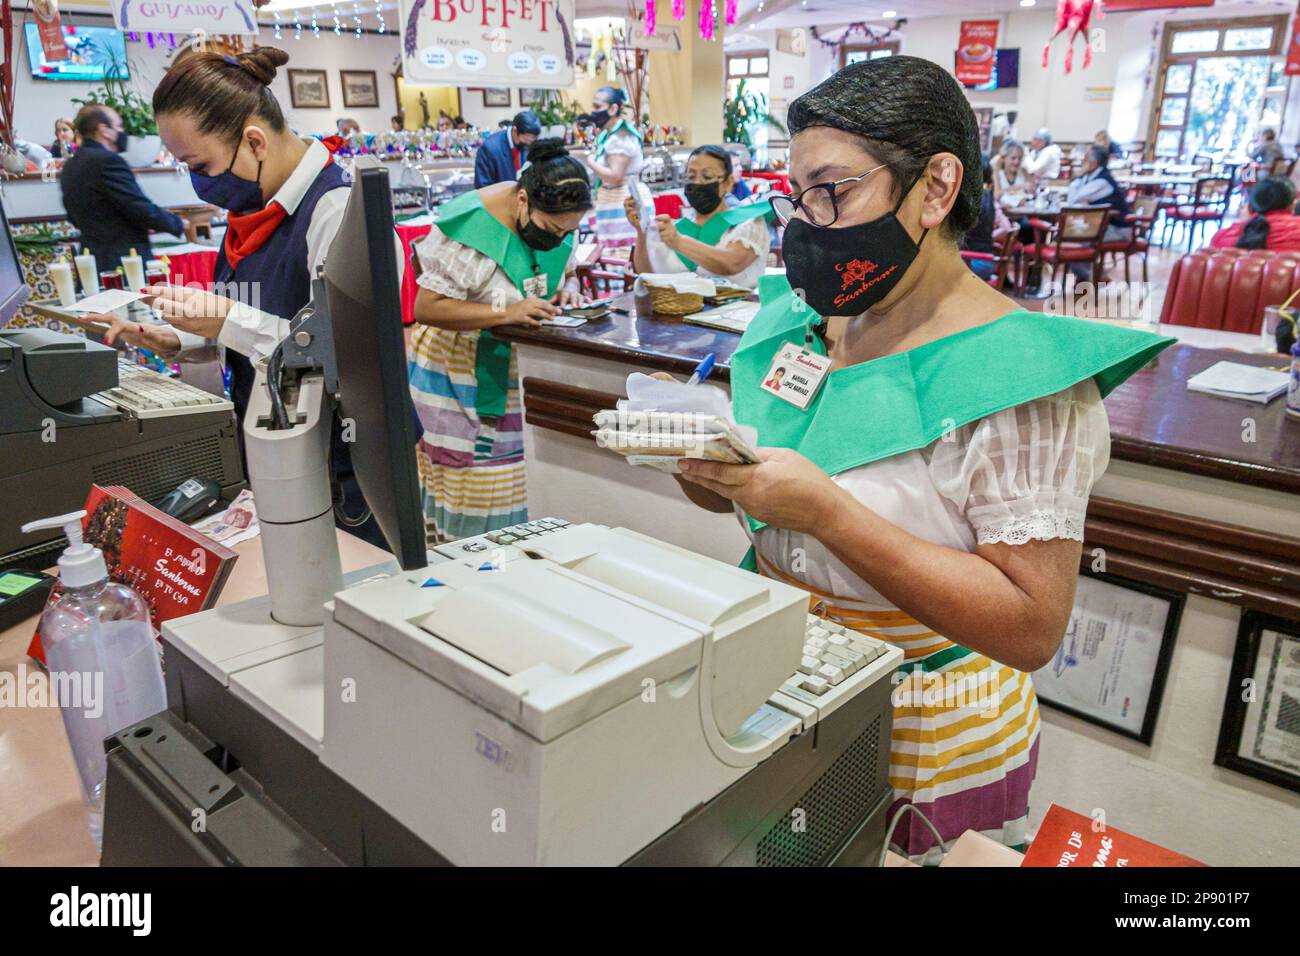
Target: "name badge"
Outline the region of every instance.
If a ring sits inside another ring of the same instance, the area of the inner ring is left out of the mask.
[[[812,352],[792,343],[787,343],[779,350],[760,387],[802,410],[807,408],[817,393],[830,369],[831,357]]]
[[[540,274],[523,280],[523,291],[525,296],[533,296],[544,300],[548,298],[548,292],[547,288],[548,284],[546,274]]]

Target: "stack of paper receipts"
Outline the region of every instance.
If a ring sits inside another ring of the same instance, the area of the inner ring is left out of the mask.
[[[650,466],[659,470],[676,474],[681,458],[694,458],[736,464],[753,464],[759,461],[755,446],[757,435],[751,427],[736,424],[732,419],[729,399],[725,392],[713,386],[658,380],[636,372],[628,378],[628,399],[619,401],[617,408],[599,412],[594,416],[596,440],[599,446],[625,456],[630,464]]]

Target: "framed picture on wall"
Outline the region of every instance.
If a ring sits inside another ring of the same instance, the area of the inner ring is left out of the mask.
[[[1080,576],[1068,629],[1053,661],[1033,674],[1034,689],[1041,703],[1150,745],[1185,598],[1179,593],[1106,574],[1083,572]]]
[[[543,102],[546,90],[542,88],[534,88],[520,87],[519,92],[520,108],[530,108]]]
[[[1300,793],[1300,622],[1283,620],[1250,609],[1242,615],[1216,752],[1215,764]]]
[[[376,71],[340,70],[340,76],[344,108],[374,108],[380,106]]]
[[[484,107],[511,107],[511,90],[508,88],[483,88],[482,92],[483,94]]]
[[[326,109],[330,107],[329,91],[326,70],[288,69],[288,77],[292,107],[296,109],[315,108]]]

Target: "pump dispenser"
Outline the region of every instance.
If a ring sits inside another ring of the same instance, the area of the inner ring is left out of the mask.
[[[146,601],[130,587],[110,580],[101,550],[84,541],[81,520],[87,512],[81,511],[27,523],[22,530],[26,532],[62,527],[70,543],[58,561],[63,594],[45,609],[38,627],[50,674],[51,692],[56,696],[88,804],[91,834],[98,847],[101,841],[106,769],[103,739],[167,707],[159,653]]]

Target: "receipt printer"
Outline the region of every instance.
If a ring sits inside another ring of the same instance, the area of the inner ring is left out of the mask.
[[[808,601],[803,591],[629,531],[584,524],[544,536],[525,558],[495,564],[487,555],[378,580],[337,593],[324,629],[325,695],[323,762],[456,864],[615,864],[624,860],[739,778],[783,743],[745,723],[800,664]]]

